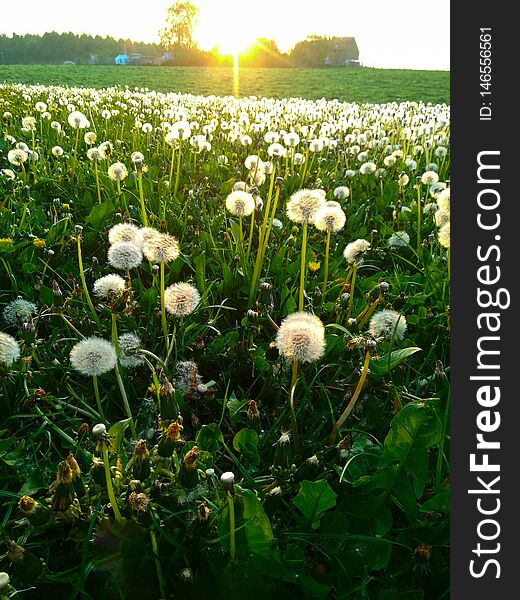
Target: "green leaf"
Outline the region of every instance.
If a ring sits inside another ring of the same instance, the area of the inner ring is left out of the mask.
[[[446,514],[450,514],[450,490],[449,486],[422,504],[420,508],[420,512],[441,512]]]
[[[393,351],[390,355],[386,355],[370,360],[369,373],[374,376],[381,377],[392,370],[407,359],[410,356],[422,350],[418,347],[410,347]]]
[[[230,397],[226,404],[230,414],[230,419],[232,424],[234,425],[238,419],[240,411],[248,404],[249,400],[247,399],[240,401],[236,398],[236,396],[233,391]]]
[[[224,442],[223,436],[220,430],[216,424],[210,424],[208,425],[203,425],[197,434],[196,441],[199,450],[204,450],[214,454],[218,449],[220,444]]]
[[[326,481],[323,480],[312,482],[305,480],[301,484],[299,494],[294,498],[293,502],[296,506],[315,528],[317,527],[321,516],[328,510],[336,505],[336,499],[337,495]]]
[[[233,446],[235,450],[239,451],[243,458],[245,458],[251,465],[256,467],[260,462],[260,457],[257,451],[258,441],[258,434],[252,429],[245,428],[238,432],[233,439]]]
[[[131,419],[127,418],[116,423],[108,430],[109,444],[109,452],[120,454],[125,454],[122,447],[122,443],[125,431],[130,424]]]
[[[113,204],[111,200],[107,200],[99,204],[95,204],[92,209],[90,213],[86,219],[86,222],[90,224],[95,231],[99,231],[107,218],[115,213],[115,209]]]
[[[270,522],[265,512],[261,503],[255,494],[250,490],[244,490],[242,497],[243,509],[242,515],[244,523],[244,528],[248,546],[251,553],[267,556],[271,556],[274,539]]]

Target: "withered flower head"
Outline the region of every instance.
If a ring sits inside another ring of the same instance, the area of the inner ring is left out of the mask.
[[[149,455],[149,452],[147,448],[147,444],[145,440],[140,439],[136,444],[133,454],[133,459],[142,461],[147,459]]]
[[[133,511],[140,512],[146,512],[150,499],[144,492],[137,493],[132,491],[128,498],[128,502]]]
[[[197,446],[194,446],[193,448],[186,453],[183,459],[184,464],[187,469],[194,469],[195,467],[196,462],[199,457],[199,450]]]
[[[248,404],[247,411],[247,415],[250,420],[254,420],[258,419],[260,415],[256,401],[253,399],[251,399]]]
[[[18,507],[22,512],[26,513],[34,511],[38,503],[38,502],[29,496],[24,496],[19,500]]]
[[[198,508],[197,512],[197,516],[198,520],[202,522],[206,522],[209,519],[211,512],[210,510],[204,502],[201,502]]]
[[[77,477],[81,476],[81,471],[78,463],[71,452],[69,454],[66,459],[66,461],[71,471],[72,477]]]

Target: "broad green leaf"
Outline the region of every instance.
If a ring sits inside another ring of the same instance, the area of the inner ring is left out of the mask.
[[[233,439],[233,445],[234,449],[240,452],[240,453],[251,465],[256,467],[260,462],[260,457],[257,451],[258,441],[258,435],[254,430],[246,428],[238,432]]]
[[[107,218],[113,214],[115,210],[113,203],[109,200],[105,200],[100,204],[95,204],[92,209],[90,213],[86,219],[86,222],[92,226],[95,231],[99,231]]]
[[[301,483],[299,494],[294,498],[293,503],[310,522],[316,528],[322,515],[328,510],[336,505],[336,499],[337,495],[326,481],[323,480],[312,482],[305,480]]]
[[[418,347],[410,347],[394,351],[389,355],[385,355],[371,360],[369,366],[369,373],[377,377],[381,377],[389,372],[407,359],[410,356],[422,350]]]
[[[239,401],[235,395],[233,391],[227,403],[227,407],[229,411],[231,423],[234,425],[238,418],[241,410],[248,404],[249,400],[247,399]]]
[[[124,454],[122,446],[122,443],[125,431],[130,424],[131,419],[127,418],[116,423],[108,430],[109,444],[109,451],[113,453]]]
[[[446,514],[450,514],[450,490],[449,486],[422,504],[420,508],[420,512],[441,512]]]
[[[270,522],[264,511],[262,504],[252,490],[244,490],[242,497],[243,509],[242,515],[243,519],[245,532],[248,546],[251,553],[267,556],[270,556],[272,552],[272,547],[274,539]]]
[[[220,430],[216,424],[210,424],[208,425],[203,425],[197,434],[196,441],[199,450],[204,450],[214,454],[218,450],[219,444],[224,442],[223,436]]]

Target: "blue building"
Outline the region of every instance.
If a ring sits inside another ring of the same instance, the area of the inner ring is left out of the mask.
[[[127,54],[120,54],[115,57],[115,64],[118,65],[125,65],[129,64],[129,58]]]

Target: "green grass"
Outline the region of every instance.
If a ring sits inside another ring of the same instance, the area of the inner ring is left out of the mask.
[[[278,69],[244,68],[240,73],[240,96],[254,95],[279,98],[286,97],[302,97],[308,99],[337,98],[343,101],[379,103],[410,100],[437,103],[449,103],[449,71],[388,70],[363,68],[351,69],[341,68],[319,69]],[[207,95],[233,95],[233,71],[229,68],[166,67],[71,66],[17,65],[13,66],[0,66],[0,82],[12,82],[28,84],[61,85],[99,88],[115,86],[144,87],[163,92],[171,91]]]

